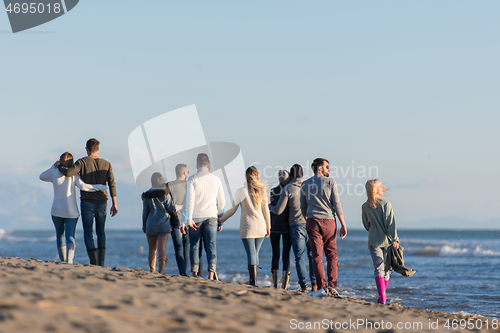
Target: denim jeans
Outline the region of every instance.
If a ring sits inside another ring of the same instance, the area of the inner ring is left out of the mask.
[[[174,244],[175,255],[178,268],[180,275],[186,276],[188,275],[189,259],[189,228],[186,228],[187,234],[183,235],[181,229],[180,223],[177,219],[177,221],[171,221],[172,231],[171,229],[172,240]]]
[[[299,224],[290,226],[290,236],[295,257],[296,268],[299,281],[299,284],[302,286],[307,285],[308,280],[307,277],[307,271],[306,267],[307,261],[309,264],[309,276],[311,283],[316,283],[316,280],[314,272],[313,262],[310,243],[305,224]]]
[[[70,248],[75,249],[75,235],[76,225],[79,218],[64,218],[55,216],[51,216],[55,227],[56,233],[56,239],[57,247],[63,247],[67,245]]]
[[[94,218],[96,223],[96,230],[98,249],[105,249],[106,247],[105,225],[106,215],[106,210],[107,204],[98,204],[90,202],[85,201],[81,201],[81,211],[82,221],[84,233],[84,241],[88,252],[89,251],[95,251],[96,249],[93,236],[93,230]]]
[[[208,271],[213,272],[217,271],[216,270],[217,255],[216,246],[217,222],[217,218],[209,218],[196,223],[197,230],[189,229],[190,254],[191,266],[192,272],[199,272],[199,258],[200,238],[203,237],[205,249],[207,255],[208,267]]]
[[[272,264],[271,266],[272,270],[279,270],[280,250],[280,240],[282,237],[282,253],[283,271],[290,271],[290,261],[291,239],[289,233],[277,233],[271,231],[270,237],[272,248]]]
[[[259,252],[262,244],[264,240],[264,237],[260,238],[252,238],[242,239],[243,244],[247,254],[247,259],[248,265],[259,265]]]

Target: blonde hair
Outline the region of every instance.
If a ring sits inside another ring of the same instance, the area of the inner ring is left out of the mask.
[[[248,189],[251,194],[253,204],[255,209],[259,209],[262,201],[266,195],[264,185],[261,183],[259,174],[257,168],[252,166],[247,168],[245,176],[246,176],[247,185]]]
[[[380,200],[378,192],[378,187],[382,188],[385,193],[390,188],[383,187],[382,184],[381,180],[377,179],[371,179],[366,182],[365,186],[367,197],[367,201],[369,205],[372,209],[376,209]]]

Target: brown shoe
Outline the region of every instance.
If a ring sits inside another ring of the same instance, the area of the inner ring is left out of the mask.
[[[317,284],[313,282],[312,284],[311,282],[311,291],[313,292],[318,290]]]
[[[308,292],[308,288],[307,285],[301,285],[300,290],[300,292],[306,293]]]

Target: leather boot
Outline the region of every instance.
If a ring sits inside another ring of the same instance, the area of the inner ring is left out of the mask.
[[[257,280],[257,265],[248,265],[249,275],[249,284],[253,286],[256,286]]]
[[[274,288],[278,288],[279,274],[278,275],[279,270],[275,269],[274,269],[270,272],[272,272],[272,279]]]
[[[90,259],[90,264],[93,265],[97,265],[97,249],[92,250],[88,251],[87,251],[89,259]]]
[[[63,247],[58,247],[58,253],[60,261],[66,261],[66,246],[61,246]]]
[[[148,260],[151,273],[156,271],[156,253],[152,254],[150,253],[148,256]]]
[[[167,262],[167,258],[165,257],[159,257],[158,260],[158,272],[162,274],[163,274],[164,270],[165,267]]]
[[[291,272],[289,271],[283,271],[282,280],[282,288],[286,290],[289,282]]]
[[[105,248],[99,248],[97,253],[98,261],[98,265],[100,266],[104,266],[105,256]]]
[[[374,279],[376,280],[377,289],[379,296],[377,302],[382,304],[386,304],[386,299],[385,282],[384,278],[382,276],[378,276]]]
[[[67,263],[72,264],[73,264],[73,262],[76,246],[73,244],[71,244],[67,246]]]

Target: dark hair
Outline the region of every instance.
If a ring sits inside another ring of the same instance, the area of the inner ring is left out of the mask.
[[[327,163],[329,163],[329,161],[323,158],[316,158],[311,165],[311,167],[314,173],[316,173],[317,172],[319,167],[324,165],[325,161]]]
[[[72,153],[66,152],[60,156],[60,164],[68,168],[72,166],[74,161]]]
[[[294,164],[291,168],[289,173],[291,178],[298,178],[303,177],[303,170],[302,166],[298,164]]]
[[[165,185],[165,181],[163,176],[161,173],[157,172],[154,172],[151,177],[151,181],[152,187],[159,188],[164,186]]]
[[[98,151],[99,150],[99,146],[100,142],[96,139],[94,138],[92,138],[88,140],[86,144],[86,147],[90,153],[94,153]]]
[[[176,176],[179,177],[182,175],[182,172],[184,168],[187,168],[187,165],[185,164],[177,164],[175,168]]]
[[[204,153],[199,153],[197,157],[197,163],[198,167],[205,167],[209,165],[210,163],[208,155]]]

